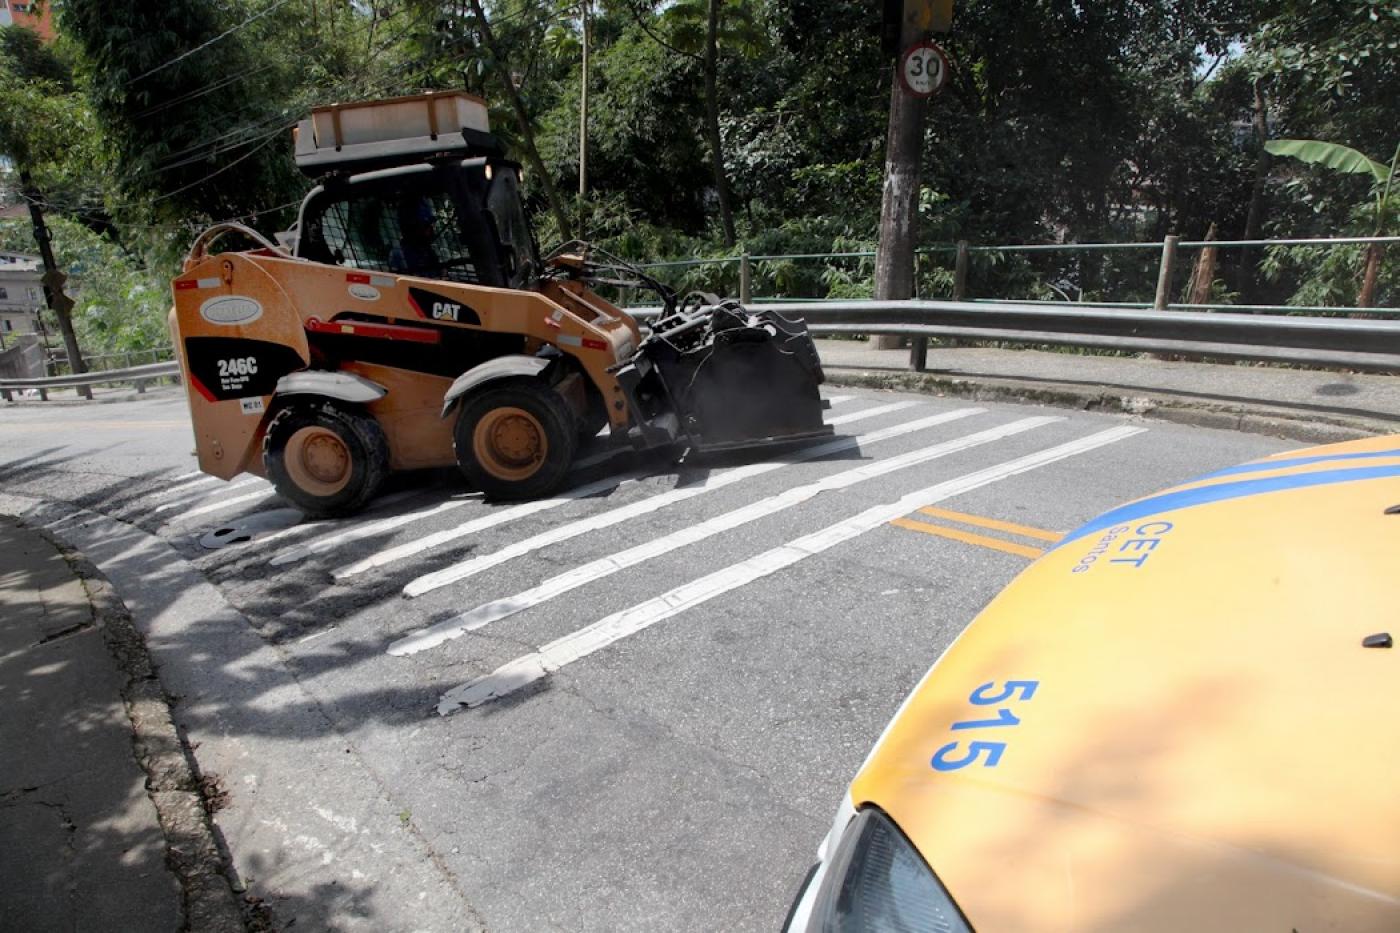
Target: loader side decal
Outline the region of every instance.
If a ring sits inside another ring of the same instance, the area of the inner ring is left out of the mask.
[[[220,401],[272,394],[281,376],[305,368],[305,362],[295,350],[283,344],[251,339],[220,337],[191,337],[184,340],[191,378],[198,392],[211,401]]]
[[[200,315],[207,322],[218,325],[238,326],[250,323],[259,319],[264,311],[262,306],[255,298],[240,296],[224,295],[211,298],[203,302],[200,307]]]
[[[415,312],[423,319],[480,325],[481,321],[477,311],[455,299],[412,286],[409,290],[409,301]]]

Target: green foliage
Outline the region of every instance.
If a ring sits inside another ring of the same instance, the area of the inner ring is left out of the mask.
[[[7,156],[16,168],[30,171],[35,185],[49,198],[62,202],[77,200],[100,179],[104,160],[99,131],[83,96],[75,90],[69,65],[25,28],[0,27],[0,154]],[[11,180],[10,186],[18,188],[18,180]]]
[[[499,83],[508,60],[544,165],[578,233],[635,260],[873,251],[879,216],[892,63],[878,48],[878,9],[863,0],[723,0],[719,28],[719,126],[739,246],[724,247],[706,133],[703,60],[707,0],[609,0],[591,5],[587,198],[577,199],[583,23],[575,0],[483,0],[495,41],[488,51],[469,4],[451,0],[372,4],[327,0],[169,0],[159,4],[66,0],[58,12],[65,39],[53,53],[23,36],[0,34],[0,149],[30,165],[54,209],[107,232],[118,281],[95,283],[82,325],[93,339],[149,331],[146,284],[155,289],[199,223],[293,203],[307,187],[292,166],[288,128],[314,104],[460,87],[488,98],[495,132],[521,158],[523,130]],[[941,38],[954,65],[948,88],[927,109],[919,210],[920,244],[1113,241],[1202,236],[1213,222],[1223,240],[1242,236],[1252,203],[1270,236],[1313,236],[1370,231],[1394,219],[1361,211],[1385,165],[1359,155],[1388,153],[1400,115],[1400,11],[1391,0],[1081,3],[960,0],[951,34]],[[1157,257],[1144,250],[1103,253],[974,253],[971,293],[1017,297],[1151,300]],[[1257,293],[1247,290],[1239,251],[1222,250],[1218,294],[1248,293],[1253,301],[1346,301],[1355,294],[1361,259],[1346,250],[1271,251]],[[756,261],[753,291],[763,297],[862,297],[871,293],[871,258]],[[730,263],[661,270],[678,287],[737,292],[738,266]],[[931,252],[918,261],[918,293],[947,296],[952,289],[951,252]],[[1252,129],[1257,90],[1266,111],[1272,153],[1354,170],[1313,172],[1268,157]],[[543,246],[560,238],[532,164],[524,182]],[[266,233],[290,222],[291,210],[257,216]],[[1395,296],[1393,260],[1381,268],[1381,296]],[[119,323],[123,301],[135,309],[130,329]],[[1348,153],[1317,139],[1346,140]]]
[[[64,93],[73,90],[73,78],[70,66],[51,48],[45,45],[35,32],[21,27],[0,27],[0,55],[4,58],[7,71],[15,80],[45,82]]]
[[[1271,155],[1292,157],[1308,163],[1319,164],[1339,172],[1357,174],[1371,174],[1378,183],[1383,183],[1388,179],[1389,170],[1387,166],[1371,159],[1359,152],[1343,145],[1316,140],[1270,140],[1264,147]]]
[[[1302,306],[1348,306],[1356,295],[1363,268],[1365,246],[1343,246],[1324,250],[1301,246],[1275,246],[1269,248],[1261,263],[1261,270],[1268,279],[1290,289],[1285,300],[1288,304]],[[1391,304],[1400,294],[1400,279],[1394,261],[1381,266],[1378,292],[1382,297],[1380,304]]]
[[[149,266],[83,225],[61,217],[48,219],[57,261],[70,277],[69,291],[75,300],[73,320],[80,344],[87,354],[122,353],[169,345],[170,339],[165,319],[171,305],[170,280],[179,268],[175,261]],[[7,220],[0,223],[0,248],[19,251],[33,251],[34,245],[28,220]]]

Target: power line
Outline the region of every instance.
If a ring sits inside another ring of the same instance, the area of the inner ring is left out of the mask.
[[[223,151],[239,148],[249,142],[264,139],[264,129],[275,123],[274,133],[295,125],[283,112],[235,128],[218,136],[199,141],[184,149],[167,155],[164,161],[140,173],[134,177],[147,177],[217,156]],[[250,134],[244,139],[224,145],[219,144],[240,134]]]
[[[225,172],[249,158],[265,147],[275,138],[275,134],[269,134],[265,140],[253,149],[236,159],[196,181],[181,187],[175,190],[158,196],[152,199],[152,203],[159,202],[175,196],[196,187],[200,186]]]
[[[151,107],[134,115],[133,119],[140,119],[179,105],[230,85],[244,78],[269,69],[274,66],[275,62],[269,61],[250,67],[197,90],[189,92]]]
[[[290,0],[276,0],[273,4],[265,9],[203,43],[148,71],[127,82],[126,86],[129,87],[149,76],[164,70],[215,44],[230,35],[246,27],[255,21],[261,19],[285,5]]]

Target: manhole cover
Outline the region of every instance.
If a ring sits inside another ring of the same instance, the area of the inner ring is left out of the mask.
[[[211,550],[219,549],[235,544],[247,543],[263,532],[279,531],[298,524],[305,518],[300,511],[293,509],[277,509],[245,516],[224,524],[205,534],[199,540],[200,547]]]

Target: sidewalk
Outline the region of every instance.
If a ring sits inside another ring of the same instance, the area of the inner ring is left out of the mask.
[[[874,350],[864,341],[820,339],[816,343],[830,383],[923,391],[987,400],[1025,401],[1077,408],[1125,412],[1191,424],[1278,435],[1315,443],[1400,431],[1400,376],[1343,373],[1256,365],[1169,361],[1140,356],[1122,357],[974,347],[928,349],[925,374],[908,371],[909,350]]]
[[[167,856],[167,839],[137,756],[136,734],[122,693],[131,680],[131,659],[113,656],[111,613],[99,610],[79,574],[45,536],[8,518],[0,518],[0,703],[6,711],[0,722],[0,869],[5,891],[0,898],[0,930],[69,930],[176,931],[186,923],[191,904],[171,867],[187,858],[188,840]],[[147,761],[161,757],[144,735]]]

